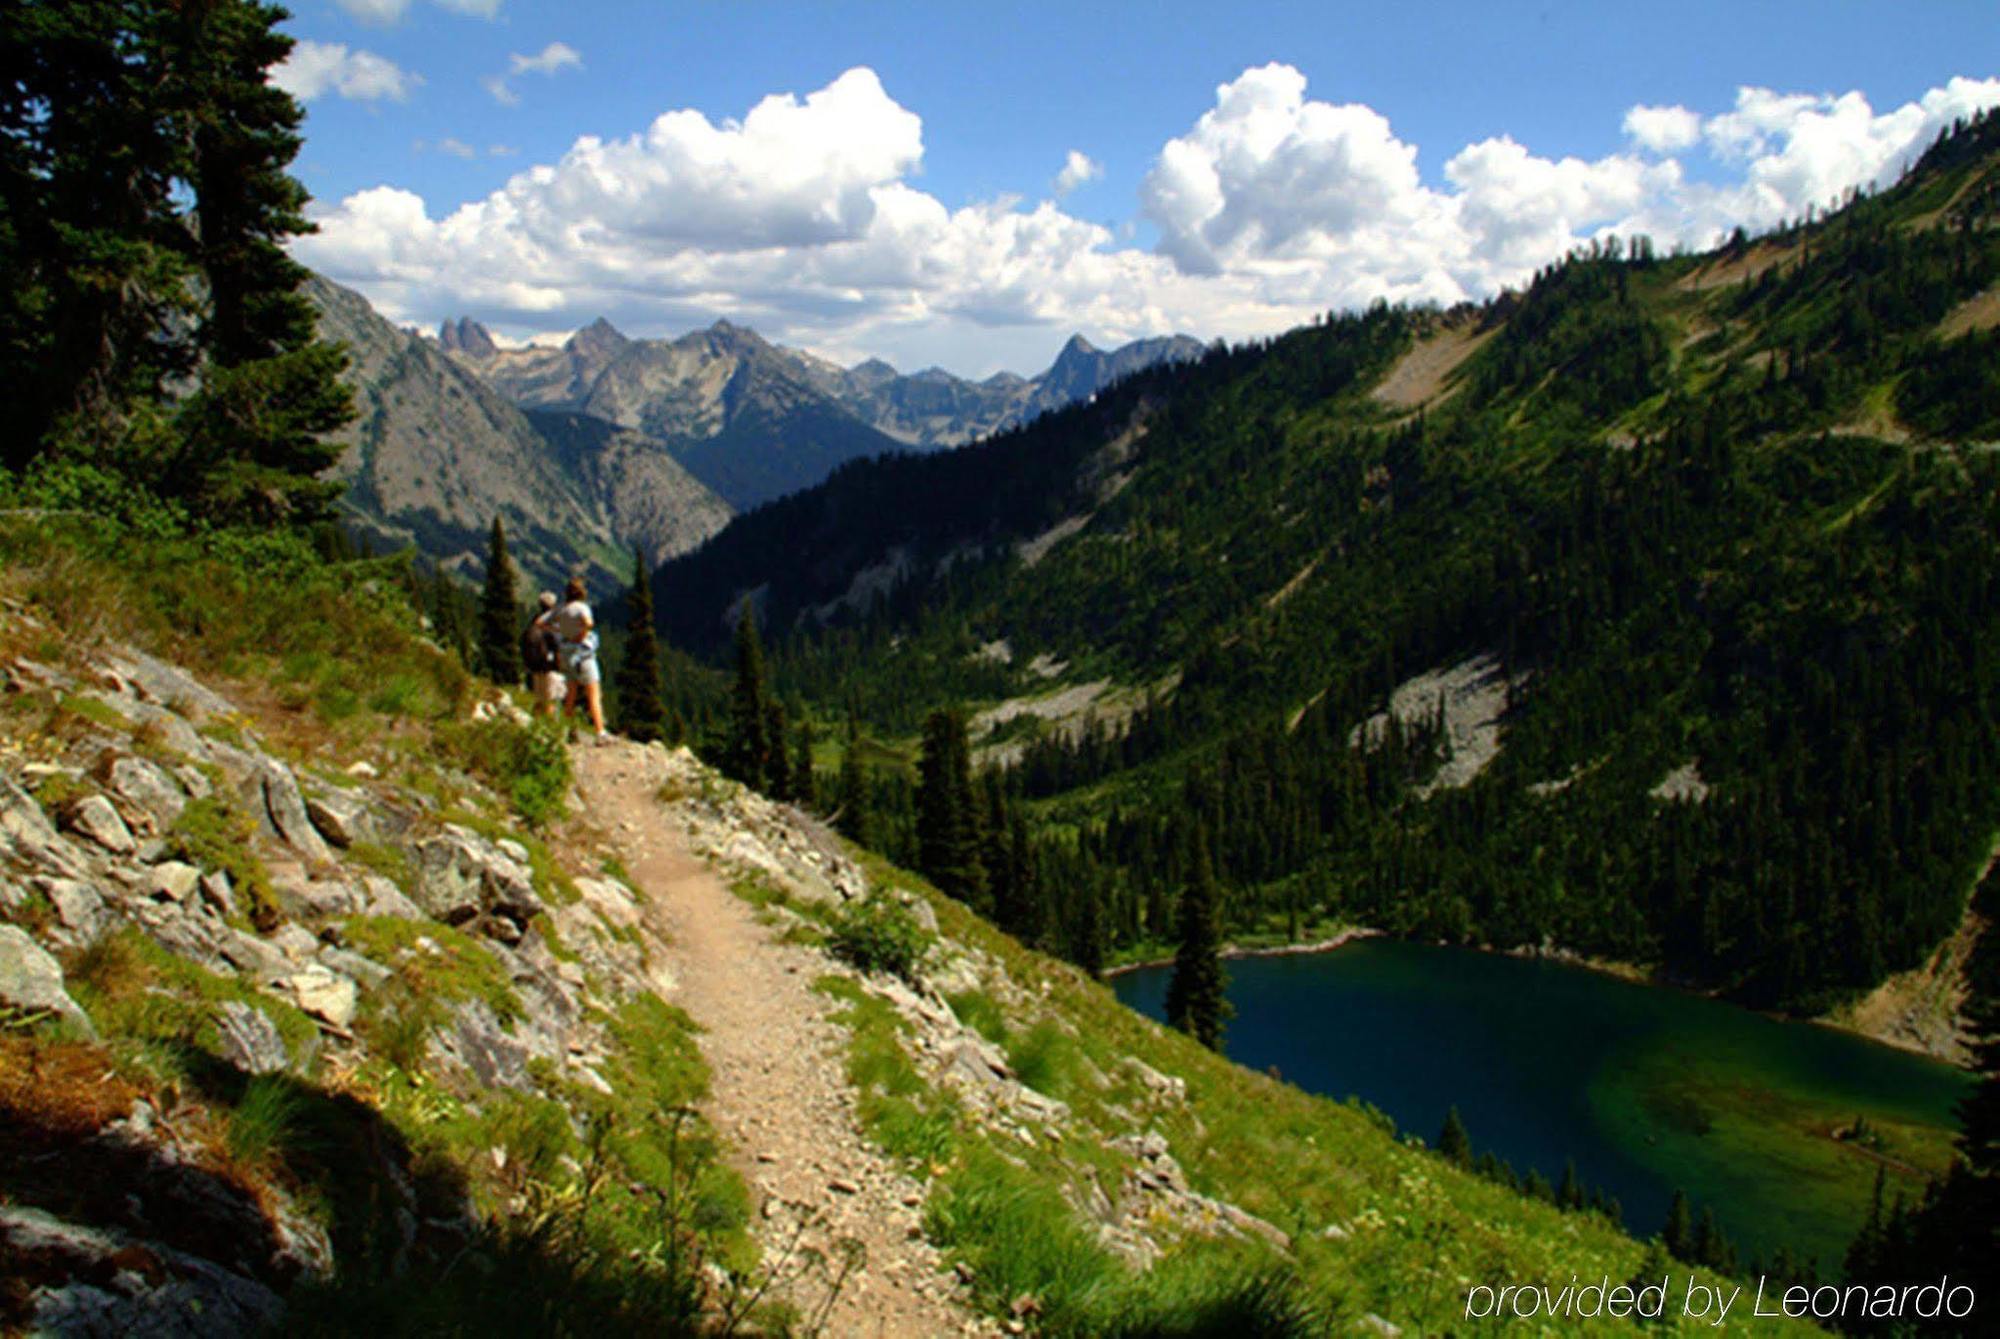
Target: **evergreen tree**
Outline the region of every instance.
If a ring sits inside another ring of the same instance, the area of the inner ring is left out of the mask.
[[[1072,930],[1066,956],[1089,976],[1096,977],[1102,973],[1107,952],[1106,933],[1101,890],[1095,886],[1083,888],[1075,904]]]
[[[1662,1242],[1669,1253],[1677,1259],[1691,1263],[1699,1263],[1695,1253],[1696,1240],[1691,1206],[1686,1191],[1677,1188],[1672,1197],[1661,1235]]]
[[[318,477],[339,460],[342,447],[328,436],[353,417],[351,394],[339,379],[347,359],[337,346],[318,340],[315,312],[300,290],[308,274],[283,248],[287,238],[314,230],[304,214],[307,192],[286,170],[301,146],[302,108],[265,77],[293,48],[293,39],[276,29],[286,11],[257,0],[217,0],[174,6],[165,25],[172,45],[170,93],[189,157],[195,266],[206,281],[208,304],[196,338],[205,360],[201,387],[180,412],[183,447],[177,468],[204,515],[255,522],[309,522],[325,514],[341,485]]]
[[[6,436],[6,463],[17,468],[51,448],[95,457],[157,482],[159,460],[117,460],[135,414],[162,401],[167,380],[192,370],[193,351],[186,341],[155,338],[171,321],[186,327],[194,314],[184,242],[177,234],[173,194],[184,168],[184,152],[159,100],[161,32],[167,9],[100,0],[75,0],[60,4],[9,4],[0,13],[0,271],[8,275],[0,301],[0,356],[11,403],[0,429]]]
[[[498,684],[519,684],[524,674],[519,649],[519,611],[515,569],[508,555],[503,523],[497,514],[491,526],[480,618],[479,651],[484,672]]]
[[[766,752],[763,789],[770,798],[787,803],[795,798],[788,747],[786,713],[781,703],[774,699],[767,699],[765,706],[765,728]]]
[[[1557,1201],[1560,1207],[1567,1211],[1582,1210],[1586,1205],[1586,1197],[1573,1158],[1566,1161],[1558,1186]]]
[[[1472,1148],[1468,1133],[1455,1105],[1448,1109],[1437,1139],[1436,1151],[1448,1161],[1462,1167],[1472,1165]]]
[[[980,815],[973,789],[965,721],[957,710],[942,708],[931,713],[924,722],[917,803],[918,867],[939,889],[982,912],[989,911],[987,873],[981,858]]]
[[[1696,1227],[1692,1247],[1692,1262],[1723,1273],[1734,1273],[1737,1263],[1735,1247],[1722,1231],[1711,1206],[1704,1206]]]
[[[101,0],[66,0],[0,10],[0,268],[10,279],[0,303],[0,376],[16,393],[16,409],[0,432],[6,462],[18,466],[45,452],[111,467],[128,483],[188,499],[204,516],[227,521],[302,524],[320,520],[339,487],[318,477],[340,453],[325,437],[353,415],[338,348],[317,341],[312,313],[298,291],[307,273],[284,253],[285,239],[308,231],[303,190],[286,170],[299,148],[299,105],[266,77],[294,45],[277,27],[285,11],[253,0],[167,5]]]
[[[810,720],[801,719],[796,734],[796,742],[790,777],[794,800],[802,809],[815,810],[819,807],[818,788],[813,759],[814,733]]]
[[[743,601],[736,631],[736,674],[731,700],[730,724],[723,769],[731,777],[759,790],[766,786],[770,748],[764,662],[752,601]]]
[[[858,721],[850,714],[843,748],[838,784],[838,826],[841,832],[858,845],[867,846],[871,843],[872,831],[867,778],[860,754],[861,739]]]
[[[659,649],[653,615],[650,574],[642,554],[636,546],[633,551],[634,579],[628,593],[629,620],[617,682],[615,729],[641,743],[663,739],[667,732],[666,711],[662,694]]]
[[[1231,1010],[1226,997],[1227,978],[1220,955],[1219,897],[1205,832],[1197,829],[1194,843],[1193,874],[1181,893],[1176,919],[1179,940],[1166,1001],[1167,1022],[1214,1050],[1221,1050],[1224,1027]]]

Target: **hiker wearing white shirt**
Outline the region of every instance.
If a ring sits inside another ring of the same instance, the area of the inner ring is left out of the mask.
[[[574,710],[580,701],[586,706],[598,741],[608,739],[603,720],[601,674],[597,659],[598,642],[592,609],[587,602],[584,584],[580,577],[571,577],[564,591],[565,602],[555,612],[553,619],[561,647],[564,676],[570,687],[565,713]]]

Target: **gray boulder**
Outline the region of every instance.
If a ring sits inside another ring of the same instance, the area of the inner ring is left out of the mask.
[[[287,983],[300,1009],[310,1015],[343,1030],[351,1026],[358,1011],[359,997],[357,985],[353,979],[315,963],[290,976]]]
[[[66,824],[70,829],[114,854],[129,855],[135,851],[136,844],[130,830],[109,801],[100,795],[92,795],[84,798],[71,807],[65,816]]]
[[[308,816],[321,835],[336,847],[347,848],[357,841],[370,839],[374,832],[368,805],[360,797],[337,792],[319,792],[307,795],[305,801]]]
[[[545,911],[527,868],[482,836],[453,825],[417,844],[414,853],[417,872],[415,900],[429,915],[447,924],[460,925],[477,920],[477,930],[508,944],[518,942],[528,922]]]
[[[75,879],[45,878],[37,880],[38,886],[55,910],[57,918],[71,942],[79,945],[93,942],[102,932],[112,917],[102,895],[90,884]]]
[[[167,861],[152,867],[148,872],[145,886],[147,895],[157,901],[170,901],[184,906],[196,894],[201,882],[201,871],[193,865],[178,861]]]
[[[115,756],[99,770],[100,781],[147,820],[152,832],[164,832],[179,817],[188,799],[178,782],[165,771],[145,759],[127,756]]]
[[[168,708],[199,723],[236,714],[235,704],[201,684],[185,671],[132,648],[124,648],[107,658],[105,666],[130,684],[141,701]]]
[[[221,1053],[224,1060],[243,1073],[257,1075],[279,1072],[286,1068],[289,1058],[282,1038],[270,1017],[261,1010],[239,1001],[227,1001],[220,1006],[215,1021]]]
[[[292,772],[280,762],[266,758],[261,760],[260,775],[263,802],[270,824],[280,839],[309,861],[323,863],[332,860],[332,853],[309,817],[299,786]]]
[[[218,916],[226,920],[235,918],[237,911],[231,878],[226,871],[216,870],[203,875],[200,880],[199,887],[201,904]]]
[[[11,925],[0,925],[0,1005],[34,1014],[52,1013],[73,1023],[88,1033],[95,1034],[88,1018],[65,990],[61,965],[21,929]]]
[[[363,878],[362,886],[367,898],[366,915],[413,920],[425,919],[425,912],[392,881],[379,875],[368,875]]]
[[[497,1017],[483,1001],[473,1000],[458,1006],[450,1026],[433,1038],[433,1046],[446,1060],[464,1067],[484,1087],[506,1087],[531,1092],[532,1082],[528,1069],[529,1049],[503,1030]]]

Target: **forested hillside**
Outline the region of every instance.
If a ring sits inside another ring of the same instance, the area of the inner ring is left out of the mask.
[[[1163,941],[1198,839],[1213,848],[1235,931],[1338,920],[1499,946],[1551,944],[1651,965],[1758,1002],[1813,1008],[1912,965],[1957,923],[2000,818],[1995,726],[2000,400],[1993,289],[2000,276],[2000,122],[1989,116],[1943,137],[1895,188],[1708,255],[1660,257],[1647,239],[1605,239],[1482,309],[1376,309],[1130,378],[1094,401],[947,457],[854,463],[813,492],[761,509],[659,575],[658,604],[676,641],[717,653],[745,595],[759,612],[780,686],[902,748],[932,707],[1014,705],[973,727],[985,758],[1014,761],[976,806],[990,842],[984,897],[1021,930],[1088,961],[1104,948]],[[886,829],[914,842],[900,780],[883,773],[873,790]],[[1063,689],[1103,714],[1041,721],[1031,708]],[[1004,854],[1015,813],[1031,817],[1031,859]]]

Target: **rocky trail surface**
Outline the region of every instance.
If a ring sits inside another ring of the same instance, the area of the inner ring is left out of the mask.
[[[740,1156],[739,1170],[752,1189],[762,1244],[798,1314],[809,1320],[823,1316],[825,1333],[846,1336],[918,1336],[986,1332],[954,1293],[959,1286],[923,1233],[922,1188],[866,1141],[858,1125],[853,1091],[844,1080],[844,1032],[827,1017],[834,1003],[812,987],[826,961],[811,950],[781,942],[779,928],[760,922],[754,907],[730,891],[664,818],[657,794],[668,773],[662,754],[622,742],[578,751],[578,782],[588,816],[606,830],[631,877],[650,928],[668,945],[663,962],[675,985],[664,994],[703,1027],[702,1047],[715,1077],[704,1113]]]

